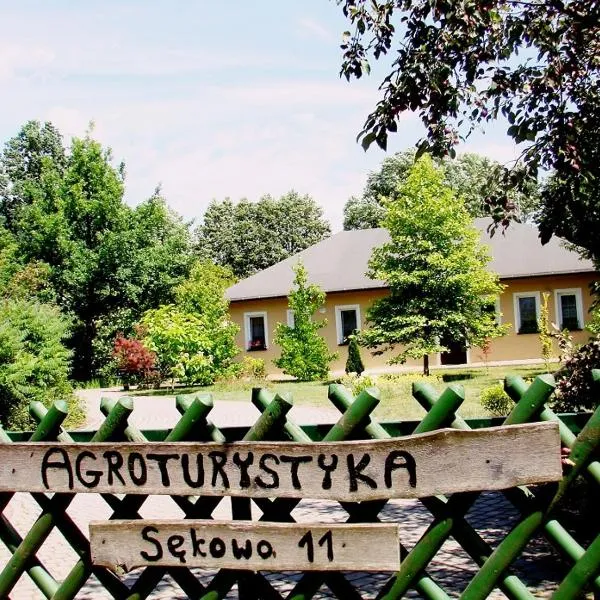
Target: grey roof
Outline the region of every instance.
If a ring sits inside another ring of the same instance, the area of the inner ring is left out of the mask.
[[[386,229],[373,229],[342,231],[314,245],[299,253],[239,282],[228,289],[228,297],[233,301],[286,296],[292,286],[294,276],[292,268],[300,260],[307,269],[311,283],[317,284],[326,292],[381,288],[386,287],[385,282],[368,278],[366,273],[372,249],[390,240]],[[543,247],[539,241],[537,229],[527,224],[512,223],[504,234],[499,231],[491,238],[487,232],[490,219],[475,219],[475,225],[480,229],[482,241],[490,246],[492,258],[489,269],[498,273],[501,279],[516,278],[595,271],[591,261],[580,259],[576,253],[567,249],[561,239],[554,237]]]

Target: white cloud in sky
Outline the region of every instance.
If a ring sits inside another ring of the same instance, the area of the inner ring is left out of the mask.
[[[50,48],[39,45],[38,46],[5,41],[0,43],[0,81],[5,84],[18,77],[22,72],[44,68],[51,64],[55,57],[54,53]]]
[[[127,201],[134,204],[148,197],[160,181],[169,204],[187,218],[200,217],[212,198],[255,199],[266,193],[280,195],[291,189],[313,195],[336,230],[341,227],[343,206],[349,196],[360,194],[369,171],[377,167],[386,154],[374,147],[365,154],[355,138],[379,96],[375,77],[348,83],[338,77],[340,60],[339,39],[346,24],[335,5],[317,0],[303,0],[302,4],[273,2],[213,6],[206,3],[157,5],[125,0],[114,7],[93,0],[75,5],[59,0],[51,7],[40,0],[24,0],[24,7],[13,5],[6,15],[0,50],[0,80],[3,86],[0,109],[0,140],[7,140],[28,119],[51,120],[67,138],[84,135],[91,120],[95,123],[94,136],[112,149],[116,162],[124,160],[127,167]],[[411,146],[423,133],[417,117],[408,113],[401,118],[400,132],[390,138],[390,153]],[[470,140],[467,148],[501,160],[510,155],[510,145],[496,135]]]
[[[333,43],[342,38],[339,32],[334,32],[316,20],[308,17],[303,17],[298,21],[298,25],[301,31],[302,32],[327,43]]]

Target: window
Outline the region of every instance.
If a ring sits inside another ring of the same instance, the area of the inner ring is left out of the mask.
[[[486,313],[494,316],[494,321],[497,325],[501,324],[502,315],[500,307],[500,297],[496,296],[484,305],[483,311]]]
[[[583,325],[583,318],[581,289],[575,289],[555,290],[556,320],[560,329],[577,330],[582,329]]]
[[[348,305],[346,306],[336,306],[335,309],[337,336],[338,344],[348,344],[348,336],[360,329],[360,309],[359,305]]]
[[[254,313],[244,313],[245,335],[246,349],[249,351],[266,350],[268,345],[267,332],[267,317],[266,312],[258,312]]]
[[[291,309],[287,309],[286,314],[286,318],[288,327],[293,328],[295,327],[294,315],[294,311]]]
[[[540,296],[539,292],[514,293],[515,317],[515,325],[517,333],[521,334],[534,333],[538,333],[538,324],[540,301]]]

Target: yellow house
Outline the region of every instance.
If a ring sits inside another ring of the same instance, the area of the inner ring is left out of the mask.
[[[366,275],[372,250],[389,240],[388,230],[380,229],[343,231],[230,287],[228,291],[231,317],[240,327],[237,343],[247,354],[264,360],[269,374],[279,374],[272,361],[280,355],[279,349],[273,342],[275,326],[279,322],[293,324],[293,316],[287,305],[287,295],[292,286],[294,275],[292,268],[300,260],[306,268],[311,282],[320,286],[327,294],[326,302],[317,317],[328,321],[321,332],[331,350],[340,356],[330,367],[333,372],[343,372],[347,356],[346,338],[353,330],[367,328],[366,315],[372,302],[388,293],[385,282],[370,279]],[[541,246],[536,228],[526,224],[512,224],[503,236],[501,232],[490,238],[487,232],[488,219],[477,219],[474,224],[480,229],[482,241],[489,246],[492,258],[488,268],[497,273],[506,287],[497,301],[498,320],[510,325],[508,335],[492,341],[487,358],[479,348],[450,348],[450,352],[430,357],[430,365],[480,364],[485,361],[494,364],[517,362],[536,362],[541,360],[541,348],[536,325],[544,292],[549,293],[549,312],[551,320],[560,327],[570,329],[576,342],[583,342],[588,338],[584,328],[592,302],[589,285],[597,276],[592,264],[568,249],[560,239],[552,238],[548,244]],[[390,353],[374,356],[366,348],[361,353],[366,369],[372,372],[389,370]],[[420,366],[421,360],[406,363],[403,368]]]

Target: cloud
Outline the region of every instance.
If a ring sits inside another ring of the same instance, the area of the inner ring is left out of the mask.
[[[501,128],[498,124],[491,133],[495,139],[488,139],[482,134],[476,137],[479,139],[471,139],[468,143],[460,145],[456,150],[461,153],[475,153],[485,156],[498,162],[507,165],[513,162],[518,158],[522,151],[516,144],[512,143],[508,137],[501,131]],[[503,136],[505,141],[500,141]]]
[[[43,46],[25,45],[7,42],[0,43],[0,81],[7,82],[24,74],[47,67],[54,61],[55,56],[51,49]]]
[[[338,36],[334,35],[330,30],[319,22],[313,19],[307,17],[303,17],[298,22],[298,24],[300,31],[312,37],[328,43],[338,41]]]

